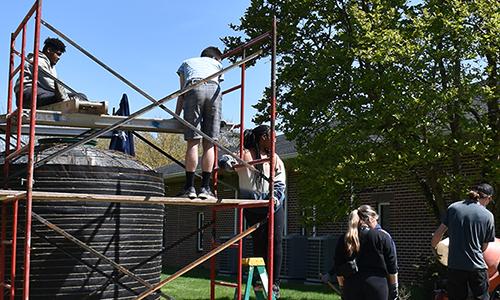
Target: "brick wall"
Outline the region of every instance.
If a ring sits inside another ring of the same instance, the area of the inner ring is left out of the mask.
[[[438,223],[432,215],[417,185],[407,179],[392,185],[388,185],[382,190],[369,193],[364,193],[360,196],[365,199],[361,202],[369,204],[376,208],[378,203],[382,202],[389,203],[389,224],[388,229],[396,244],[398,257],[399,273],[401,282],[408,283],[418,282],[421,277],[414,265],[422,264],[422,256],[432,256],[430,242],[432,234],[438,225]],[[392,196],[389,202],[387,200],[388,192]]]
[[[197,219],[199,211],[204,213],[205,224],[210,222],[212,217],[212,209],[207,206],[177,206],[171,205],[165,207],[165,226],[164,235],[165,245],[167,246],[175,242],[189,234],[197,230]],[[175,248],[166,252],[163,259],[164,266],[179,268],[188,264],[209,251],[211,247],[212,228],[210,227],[203,231],[203,250],[198,252],[197,245],[197,236],[195,235],[186,240]],[[217,222],[216,231],[217,237],[228,236],[233,235],[235,209],[229,209],[217,212]],[[167,196],[173,197],[181,191],[184,184],[184,177],[166,180],[167,192]],[[224,198],[235,198],[234,191],[219,184],[219,193]],[[234,177],[221,176],[220,179],[225,181],[229,179],[228,184],[237,185]],[[209,262],[205,262],[202,267],[209,268]],[[199,186],[200,182],[198,180],[194,185]]]
[[[434,217],[426,203],[419,186],[410,178],[401,178],[397,183],[389,184],[383,188],[367,191],[359,194],[360,203],[372,205],[375,209],[381,203],[388,203],[388,214],[382,222],[393,237],[397,248],[400,280],[404,283],[417,283],[421,277],[414,265],[422,264],[422,256],[431,256],[430,242],[432,234],[439,224]],[[168,244],[196,229],[196,213],[200,211],[205,212],[205,220],[209,221],[211,217],[211,209],[204,207],[166,206],[165,237]],[[287,170],[288,190],[288,199],[286,205],[286,234],[302,234],[301,215],[297,185],[300,176],[292,170]],[[175,249],[167,253],[165,260],[165,265],[179,267],[190,263],[210,249],[210,230],[206,230],[204,236],[205,247],[203,252],[197,252],[196,247],[196,236],[190,239]],[[218,212],[217,236],[233,235],[234,230],[234,210],[227,210]],[[336,223],[319,226],[315,229],[317,236],[342,234],[346,229],[347,219]],[[165,182],[168,187],[169,195],[173,196],[180,191],[184,181],[183,177],[174,180],[170,179]],[[234,198],[234,191],[220,186],[219,192],[226,198]],[[225,174],[220,178],[236,186],[237,180],[235,175]],[[465,170],[470,176],[475,174],[472,166],[466,166]],[[208,267],[208,263],[203,266]]]
[[[302,215],[302,211],[299,206],[298,185],[299,175],[291,170],[287,170],[287,192],[286,215],[286,234],[301,234],[302,224],[301,226],[300,222]]]

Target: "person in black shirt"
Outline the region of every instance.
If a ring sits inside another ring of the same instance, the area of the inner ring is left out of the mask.
[[[349,216],[347,232],[340,237],[335,252],[334,265],[337,275],[337,279],[343,293],[343,300],[377,300],[398,299],[398,282],[396,250],[392,239],[388,233],[377,227],[378,223],[378,215],[369,205],[363,205],[352,211]]]

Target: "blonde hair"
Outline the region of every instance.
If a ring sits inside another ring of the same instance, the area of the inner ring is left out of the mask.
[[[345,241],[347,249],[348,254],[351,255],[355,253],[359,252],[360,246],[359,235],[358,231],[359,223],[360,220],[358,214],[358,209],[354,209],[349,215],[348,223],[347,226],[348,228],[345,237]]]
[[[378,214],[368,205],[363,205],[350,212],[347,226],[348,228],[345,237],[345,242],[348,254],[351,255],[359,252],[360,248],[359,232],[359,228],[362,223],[368,223],[371,218],[378,220]]]

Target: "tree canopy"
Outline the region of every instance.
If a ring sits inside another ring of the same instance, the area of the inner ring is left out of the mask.
[[[270,30],[273,14],[278,18],[278,63],[277,74],[279,123],[288,138],[296,141],[299,155],[296,167],[303,174],[300,186],[305,204],[315,206],[318,220],[331,219],[337,212],[343,215],[358,191],[403,178],[414,180],[437,217],[445,209],[447,200],[457,200],[470,185],[482,181],[490,181],[498,190],[500,143],[499,83],[498,76],[500,33],[500,2],[493,0],[460,1],[453,0],[404,1],[400,0],[294,0],[253,0],[238,24],[231,24],[233,29],[251,38]],[[230,49],[243,41],[241,37],[225,37],[224,41]],[[264,112],[268,101],[266,94],[257,106]],[[265,114],[257,116],[255,120],[263,120]]]

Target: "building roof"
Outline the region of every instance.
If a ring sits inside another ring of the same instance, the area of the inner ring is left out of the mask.
[[[287,140],[283,134],[276,137],[276,152],[283,160],[295,157],[297,154],[295,146],[295,142]],[[184,169],[180,166],[172,162],[171,164],[160,167],[155,170],[162,174],[166,178],[173,178],[185,175],[184,174]],[[219,155],[224,154],[219,151]],[[200,166],[200,163],[197,165]]]

